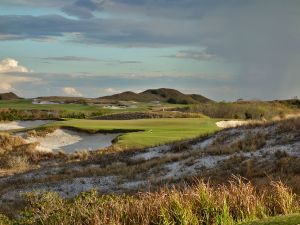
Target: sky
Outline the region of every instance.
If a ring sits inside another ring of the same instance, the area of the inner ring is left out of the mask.
[[[294,0],[86,0],[0,0],[0,92],[12,91],[23,97],[31,97],[55,95],[97,97],[127,91],[139,92],[148,89],[165,87],[177,89],[185,93],[198,93],[215,100],[258,99],[266,100],[292,98],[300,95],[300,0]]]

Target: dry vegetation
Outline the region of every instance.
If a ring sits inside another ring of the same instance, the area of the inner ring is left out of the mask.
[[[209,225],[218,224],[234,224],[237,222],[250,220],[270,216],[294,213],[299,210],[299,196],[297,196],[281,182],[272,182],[267,186],[262,189],[258,190],[249,182],[242,180],[242,178],[235,178],[225,185],[213,186],[202,181],[197,181],[195,185],[191,186],[186,186],[180,189],[170,188],[164,188],[156,192],[150,193],[141,193],[133,196],[125,195],[98,195],[95,190],[88,192],[82,193],[70,201],[61,198],[58,194],[49,192],[42,194],[28,193],[25,198],[27,207],[22,216],[15,220],[11,220],[5,216],[0,216],[0,221],[4,224],[118,224],[126,224],[130,225],[139,224],[187,224],[191,225],[205,224]]]

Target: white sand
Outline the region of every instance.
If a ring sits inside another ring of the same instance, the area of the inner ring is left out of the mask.
[[[105,106],[102,108],[109,109],[122,109],[122,107],[114,106]]]
[[[163,152],[165,152],[169,151],[171,147],[168,145],[162,145],[160,146],[152,147],[145,150],[147,151],[140,153],[139,153],[133,156],[132,158],[135,159],[140,159],[149,160],[154,158],[159,157],[165,153]]]
[[[12,121],[14,122],[0,123],[0,130],[3,130],[1,131],[6,130],[21,129],[25,127],[20,126],[18,122]]]
[[[32,128],[47,124],[53,122],[52,120],[34,120],[30,121],[18,121],[6,122],[0,123],[0,130],[8,130],[19,129],[28,128]]]
[[[32,104],[49,105],[53,105],[60,104],[62,103],[47,101],[32,101]]]
[[[73,144],[80,141],[81,137],[76,135],[72,135],[67,133],[63,130],[62,129],[58,129],[51,133],[48,134],[44,137],[38,137],[40,136],[34,137],[29,137],[25,139],[28,143],[40,142],[36,149],[37,150],[39,151],[52,152],[52,150],[57,150],[61,148],[62,147]]]
[[[119,133],[107,134],[103,134],[99,133],[95,134],[90,134],[82,132],[73,131],[65,129],[58,129],[51,133],[48,134],[44,137],[28,137],[25,139],[28,143],[39,142],[39,144],[36,149],[40,151],[48,152],[52,152],[54,150],[63,150],[69,153],[82,150],[95,150],[103,148],[108,147],[112,144],[113,139],[120,135]]]
[[[247,121],[233,120],[224,121],[226,120],[222,121],[216,122],[216,125],[221,128],[228,128],[240,126],[249,124],[251,122]]]

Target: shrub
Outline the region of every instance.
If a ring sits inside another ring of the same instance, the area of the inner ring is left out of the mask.
[[[168,99],[167,102],[172,104],[176,104],[177,102],[177,100],[176,99],[171,97],[171,98]]]

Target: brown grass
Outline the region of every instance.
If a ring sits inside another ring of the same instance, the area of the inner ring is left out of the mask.
[[[218,224],[234,224],[235,222],[248,220],[281,214],[285,214],[292,213],[299,210],[299,197],[292,193],[290,189],[281,182],[274,182],[260,190],[256,189],[251,183],[239,177],[235,177],[226,185],[213,186],[200,180],[194,186],[186,186],[180,189],[170,188],[172,189],[164,188],[156,192],[140,193],[134,196],[128,195],[98,195],[96,191],[85,192],[76,197],[72,201],[65,200],[54,193],[49,193],[40,194],[30,193],[26,195],[27,203],[26,213],[17,219],[17,224],[122,224],[126,225],[145,224],[188,224],[186,225],[203,224],[211,225]]]

